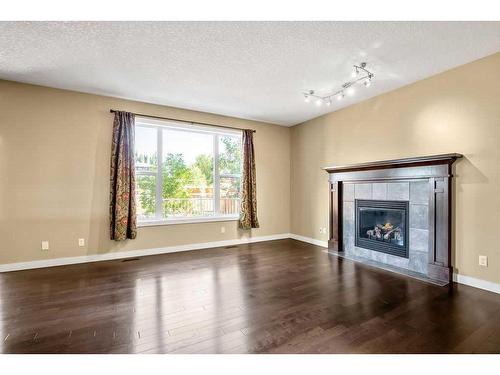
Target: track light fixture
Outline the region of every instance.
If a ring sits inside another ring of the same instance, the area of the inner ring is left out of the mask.
[[[353,95],[355,92],[354,85],[362,82],[365,87],[370,87],[374,74],[370,71],[366,69],[366,62],[363,62],[359,65],[354,65],[353,70],[351,75],[354,79],[343,84],[340,89],[336,91],[332,90],[332,92],[326,95],[320,95],[316,94],[315,90],[310,90],[303,92],[304,99],[306,103],[310,102],[312,98],[316,99],[315,102],[316,106],[321,106],[324,102],[327,106],[331,106],[333,97],[340,101],[344,98],[346,93],[349,95]]]
[[[308,91],[303,93],[304,97],[304,101],[307,103],[309,103],[311,99],[311,97],[312,97],[316,96],[314,94],[314,90],[308,90]]]
[[[353,70],[351,74],[351,77],[354,78],[358,76],[359,74],[359,70],[357,66],[355,65],[353,68]]]

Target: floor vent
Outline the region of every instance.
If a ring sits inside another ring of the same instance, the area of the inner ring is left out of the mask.
[[[121,260],[121,262],[126,262],[137,261],[141,259],[139,258],[129,258]]]

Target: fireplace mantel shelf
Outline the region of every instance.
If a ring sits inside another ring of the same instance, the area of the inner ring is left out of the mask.
[[[359,163],[340,166],[334,166],[322,168],[330,174],[337,173],[351,172],[378,169],[397,168],[432,165],[447,164],[453,164],[458,159],[463,157],[463,154],[453,153],[445,154],[426,156],[415,157],[369,162]]]

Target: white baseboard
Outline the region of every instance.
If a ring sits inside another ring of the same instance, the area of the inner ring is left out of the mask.
[[[157,248],[100,254],[72,257],[58,258],[43,260],[15,263],[4,264],[0,265],[0,272],[6,272],[23,270],[75,264],[102,261],[155,255],[194,250],[200,250],[212,248],[229,246],[282,239],[286,239],[292,237],[288,232],[282,234],[254,237],[247,237],[238,239],[200,243],[191,244]]]
[[[458,274],[454,273],[453,276],[453,281],[457,282],[457,283],[466,285],[493,292],[500,293],[500,284],[468,276]]]
[[[328,241],[324,241],[312,238],[299,235],[295,234],[291,233],[293,234],[290,234],[290,238],[300,241],[323,247],[328,248]]]
[[[121,259],[186,251],[206,249],[267,241],[277,240],[290,238],[326,248],[328,247],[328,242],[291,233],[284,233],[275,235],[252,237],[247,237],[238,239],[200,243],[157,248],[100,254],[72,257],[59,258],[26,262],[3,264],[0,265],[0,272],[6,272],[49,267],[92,262]],[[455,273],[452,278],[455,282],[500,294],[500,284]]]
[[[500,294],[500,284],[468,276],[453,273],[453,281],[457,282],[457,283],[470,286]],[[290,234],[290,238],[300,241],[323,247],[328,248],[328,241],[323,241],[295,234]]]

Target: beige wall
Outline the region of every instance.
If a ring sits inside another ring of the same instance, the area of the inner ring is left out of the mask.
[[[456,164],[454,253],[453,261],[458,273],[500,283],[500,252],[498,242],[500,212],[500,85],[495,84],[497,71],[500,67],[500,53],[299,125],[292,128],[118,99],[4,81],[0,82],[0,263],[6,263],[169,246],[285,233],[289,232],[326,241],[328,236],[319,233],[319,228],[328,225],[328,204],[327,175],[320,167],[365,161],[452,152],[464,153],[465,158]],[[108,240],[108,223],[109,157],[112,117],[108,112],[111,108],[256,129],[259,215],[261,228],[250,233],[239,231],[236,222],[177,225],[141,228],[137,240],[118,243]],[[478,267],[478,254],[488,255],[489,268]],[[52,247],[47,253],[40,250],[40,240],[49,239]],[[79,248],[76,240],[81,237],[88,239],[86,248]],[[226,234],[220,234],[220,225],[226,226]]]
[[[453,152],[463,153],[466,158],[456,163],[455,197],[454,266],[458,273],[500,283],[500,245],[498,241],[500,233],[500,88],[498,77],[500,66],[500,53],[483,59],[349,107],[312,120],[292,128],[292,169],[291,173],[292,201],[292,233],[327,241],[328,235],[319,234],[319,226],[328,227],[328,176],[320,167],[367,161]],[[488,255],[489,268],[478,266],[478,254]]]
[[[290,224],[290,129],[280,126],[106,97],[4,81],[0,82],[0,263],[7,263],[159,247],[233,239],[244,237],[288,233]],[[136,240],[117,243],[109,240],[108,221],[109,165],[113,116],[108,112],[110,108],[253,129],[258,130],[255,136],[260,230],[238,231],[237,222],[176,225],[140,228]],[[50,252],[40,251],[40,240],[50,240]],[[88,241],[85,248],[78,247],[77,239],[83,237]],[[226,226],[226,233],[220,234],[221,225]]]

